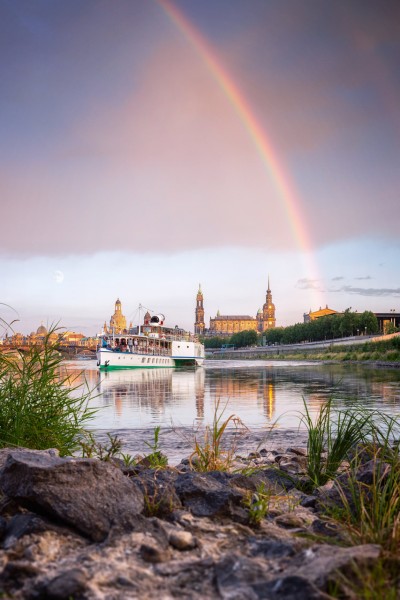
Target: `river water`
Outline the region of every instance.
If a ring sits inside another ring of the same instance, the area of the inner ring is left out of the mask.
[[[301,421],[305,401],[311,414],[315,415],[326,400],[332,398],[335,406],[339,408],[350,407],[360,403],[367,408],[393,415],[400,415],[400,369],[387,369],[358,365],[336,365],[282,361],[218,361],[206,360],[204,368],[190,369],[140,369],[99,372],[94,361],[70,361],[66,363],[68,369],[82,385],[85,381],[92,393],[91,405],[99,408],[90,426],[101,439],[105,439],[105,432],[116,434],[123,440],[125,453],[146,452],[146,441],[151,442],[155,426],[161,426],[160,446],[173,463],[190,454],[194,435],[201,436],[205,425],[212,423],[216,405],[220,413],[224,411],[222,419],[235,414],[247,428],[244,437],[246,450],[250,451],[261,445],[305,445],[306,441]],[[243,440],[239,445],[243,451]],[[231,435],[234,429],[231,421]]]

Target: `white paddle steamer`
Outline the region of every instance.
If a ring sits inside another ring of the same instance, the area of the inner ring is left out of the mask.
[[[97,366],[102,370],[144,368],[165,368],[181,366],[201,366],[204,361],[204,346],[199,342],[197,337],[176,327],[172,328],[164,326],[165,316],[160,314],[154,316],[131,332],[116,335],[100,334],[97,352]]]

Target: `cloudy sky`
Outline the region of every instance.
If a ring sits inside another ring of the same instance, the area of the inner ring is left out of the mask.
[[[200,281],[205,297],[206,320],[218,312],[254,315],[264,301],[269,274],[278,326],[302,321],[303,313],[327,304],[337,310],[400,310],[400,3],[396,0],[126,0],[0,0],[0,301],[14,308],[1,307],[0,317],[21,319],[15,328],[26,333],[40,325],[60,320],[63,326],[93,334],[112,313],[115,299],[120,297],[126,317],[134,319],[138,303],[166,314],[168,323],[193,329],[195,295]]]

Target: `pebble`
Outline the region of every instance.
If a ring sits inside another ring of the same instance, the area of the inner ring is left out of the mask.
[[[181,531],[177,530],[170,533],[169,537],[169,541],[170,545],[177,549],[177,550],[184,551],[193,549],[197,544],[197,542],[195,538],[190,532],[186,531]]]
[[[142,544],[139,550],[139,553],[142,559],[150,563],[158,563],[167,561],[170,557],[168,550],[163,550],[154,546],[151,546],[146,544]]]

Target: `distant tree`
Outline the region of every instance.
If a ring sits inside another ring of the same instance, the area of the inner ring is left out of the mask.
[[[229,343],[233,345],[237,348],[255,345],[257,342],[257,332],[253,330],[245,330],[232,335],[229,341]]]
[[[220,347],[223,345],[229,343],[229,338],[215,336],[213,337],[204,337],[202,340],[204,344],[205,348],[214,349],[222,348]]]

